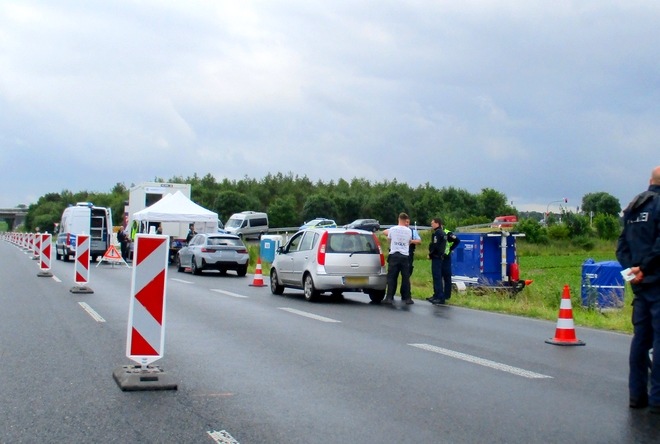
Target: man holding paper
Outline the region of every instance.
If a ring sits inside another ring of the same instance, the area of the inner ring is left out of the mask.
[[[618,240],[616,255],[620,264],[627,269],[625,278],[630,282],[634,293],[632,321],[634,330],[629,359],[629,407],[634,408],[644,408],[649,406],[651,413],[660,414],[660,165],[653,169],[648,190],[636,196],[624,211],[623,230]],[[655,364],[652,369],[650,391],[648,387],[649,352],[653,348],[653,360]]]

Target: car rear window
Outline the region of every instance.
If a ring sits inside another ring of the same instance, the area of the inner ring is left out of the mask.
[[[369,234],[347,233],[329,233],[327,253],[378,253],[378,247],[373,236]]]
[[[211,238],[208,238],[207,244],[209,245],[218,246],[241,246],[243,245],[240,239],[232,238],[224,238],[215,237]]]

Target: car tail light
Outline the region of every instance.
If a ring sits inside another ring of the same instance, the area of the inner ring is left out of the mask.
[[[214,250],[206,248],[207,247],[202,247],[200,251],[203,253],[210,253],[214,252]]]
[[[375,233],[372,233],[372,235],[377,246],[379,251],[380,261],[381,267],[385,266],[385,260],[380,243]]]
[[[237,250],[237,253],[242,254],[247,254],[248,252],[248,250],[244,248],[242,249]]]
[[[328,238],[328,232],[324,231],[321,237],[317,254],[317,264],[320,265],[325,265],[326,250]]]
[[[69,246],[70,246],[71,242],[70,244],[70,233],[67,233],[66,238],[66,245]]]

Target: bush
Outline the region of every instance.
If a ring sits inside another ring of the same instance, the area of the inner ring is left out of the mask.
[[[547,243],[548,240],[547,237],[546,229],[540,225],[540,223],[534,219],[524,219],[516,224],[516,230],[525,234],[525,238],[528,242],[533,243]]]
[[[601,214],[597,214],[593,220],[594,226],[597,234],[599,238],[606,240],[612,240],[616,239],[620,235],[621,227],[618,216],[609,215]]]
[[[562,224],[556,224],[558,225],[553,225],[547,228],[548,238],[552,240],[564,240],[569,238],[570,234],[569,230],[567,226]]]
[[[586,251],[592,251],[595,247],[595,243],[594,239],[586,236],[579,236],[572,239],[572,244],[577,247],[584,249]]]

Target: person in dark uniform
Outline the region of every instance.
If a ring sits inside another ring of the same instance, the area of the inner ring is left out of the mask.
[[[442,227],[442,222],[440,218],[433,218],[431,222],[431,226],[433,230],[431,241],[429,245],[429,257],[431,260],[431,268],[433,284],[433,296],[426,299],[434,305],[440,305],[445,304],[446,300],[443,292],[442,269],[443,260],[445,256],[446,244],[446,237]]]
[[[194,223],[190,223],[189,226],[189,230],[186,239],[186,243],[189,243],[192,238],[197,234],[194,227]]]
[[[618,240],[616,253],[617,259],[627,272],[626,278],[630,281],[634,295],[632,321],[634,329],[629,358],[629,407],[634,408],[643,408],[649,405],[651,413],[660,414],[660,166],[656,166],[652,172],[648,190],[636,196],[624,211],[623,221],[625,226]],[[649,349],[653,349],[653,365],[650,374],[650,390],[648,385],[649,371]]]
[[[443,226],[442,228],[445,235],[446,241],[445,254],[442,263],[443,296],[445,300],[449,300],[451,298],[452,286],[452,269],[451,254],[461,241],[454,233]]]
[[[122,259],[126,261],[129,259],[129,252],[130,238],[123,227],[120,228],[117,234],[117,240],[119,240]]]

